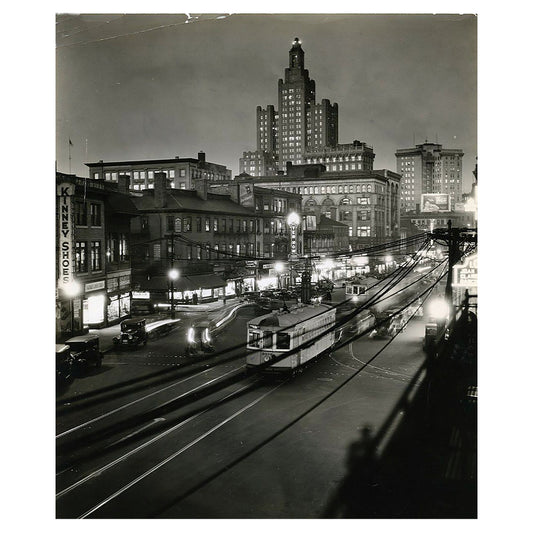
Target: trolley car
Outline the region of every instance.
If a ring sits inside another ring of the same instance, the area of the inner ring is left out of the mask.
[[[296,369],[314,359],[333,345],[335,333],[332,327],[335,322],[335,309],[325,304],[306,305],[301,303],[285,311],[274,311],[268,314],[250,320],[247,325],[248,332],[246,366],[250,369],[265,365],[262,370],[266,372],[290,372],[294,373]],[[286,353],[290,354],[283,358]],[[272,364],[267,364],[274,360]],[[328,329],[332,330],[325,333]]]

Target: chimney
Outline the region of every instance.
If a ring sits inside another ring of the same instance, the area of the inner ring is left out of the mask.
[[[130,176],[127,174],[119,174],[118,179],[118,191],[122,193],[129,193],[130,187]]]
[[[208,184],[208,180],[205,178],[202,178],[198,179],[194,179],[193,182],[193,187],[199,197],[203,200],[207,200],[207,194],[209,189]]]
[[[167,182],[167,178],[165,172],[156,172],[154,175],[154,199],[156,207],[166,207]]]
[[[198,152],[198,158],[199,162],[204,163],[205,163],[206,159],[205,158],[205,153],[203,151],[199,151],[201,152]]]

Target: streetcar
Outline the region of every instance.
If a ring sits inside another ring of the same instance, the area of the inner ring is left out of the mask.
[[[333,346],[335,338],[334,326],[336,310],[327,304],[304,304],[300,303],[286,310],[276,311],[251,319],[247,325],[247,348],[246,365],[248,369],[254,369],[260,366],[266,365],[260,369],[264,372],[279,373],[293,373],[302,366],[315,359],[321,354]],[[283,358],[283,354],[290,354]]]

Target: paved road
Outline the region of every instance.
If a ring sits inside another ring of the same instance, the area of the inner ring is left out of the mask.
[[[244,351],[238,350],[194,364],[202,373],[191,374],[188,366],[177,372],[177,363],[188,363],[183,358],[184,327],[136,352],[107,355],[102,372],[87,377],[64,394],[61,399],[75,398],[106,386],[112,387],[103,402],[90,403],[100,397],[89,397],[81,408],[75,402],[58,410],[58,440],[57,517],[186,518],[310,518],[320,516],[328,498],[344,474],[347,448],[367,423],[378,429],[424,358],[421,348],[424,323],[413,321],[375,361],[362,370],[363,364],[383,346],[386,341],[363,338],[321,359],[293,379],[270,382],[243,375]],[[217,345],[220,350],[245,341],[245,324],[254,314],[252,308],[240,310],[236,319],[218,338]],[[346,385],[294,424],[295,420],[355,374]],[[165,372],[156,378],[143,379],[152,372]],[[140,380],[130,386],[119,385],[128,379]]]

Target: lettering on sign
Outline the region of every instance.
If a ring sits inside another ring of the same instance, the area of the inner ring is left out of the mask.
[[[59,212],[59,263],[58,267],[59,273],[58,285],[63,286],[69,284],[73,279],[73,229],[72,220],[73,216],[72,209],[72,197],[74,193],[74,185],[67,183],[61,183],[57,189],[57,201]]]
[[[478,279],[477,254],[475,254],[465,259],[465,260],[462,264],[453,266],[453,286],[458,287],[474,288],[477,287]]]

